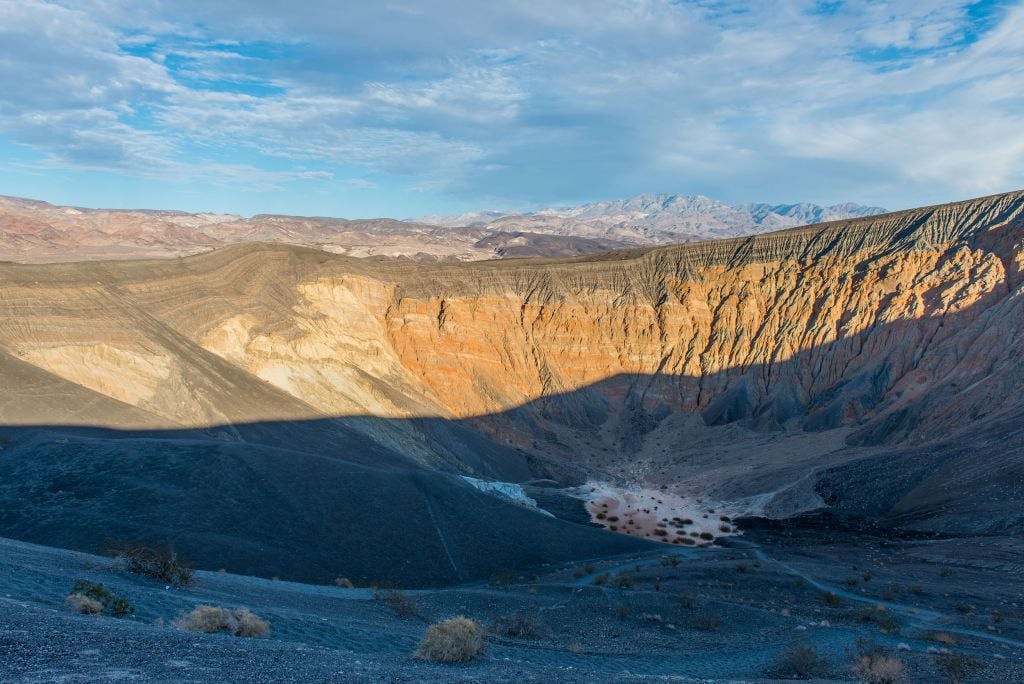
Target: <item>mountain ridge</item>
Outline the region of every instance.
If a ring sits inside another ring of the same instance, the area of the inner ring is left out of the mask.
[[[190,213],[173,210],[144,210],[94,209],[53,205],[42,201],[0,196],[0,260],[47,263],[83,259],[97,260],[185,256],[244,241],[266,241],[309,246],[351,256],[424,261],[474,260],[537,256],[563,257],[619,249],[749,233],[835,217],[835,209],[805,204],[777,207],[750,205],[756,209],[736,208],[701,197],[703,204],[715,207],[721,216],[667,213],[651,221],[638,213],[609,218],[610,214],[579,218],[569,214],[503,215],[480,213],[494,219],[480,225],[453,225],[459,222],[438,218],[442,226],[423,221],[401,221],[389,218],[355,219],[258,213],[252,217],[210,212]]]

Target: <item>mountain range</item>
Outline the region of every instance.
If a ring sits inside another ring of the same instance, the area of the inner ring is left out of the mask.
[[[0,260],[29,263],[178,256],[194,254],[241,242],[258,241],[314,247],[349,256],[416,259],[421,261],[466,260],[536,256],[559,257],[720,237],[732,237],[782,228],[882,213],[883,209],[850,204],[822,207],[809,204],[732,206],[706,198],[671,195],[644,195],[627,200],[606,202],[559,210],[549,209],[530,214],[502,214],[482,212],[454,217],[433,216],[414,221],[263,215],[245,217],[231,214],[170,211],[90,209],[52,205],[45,202],[0,196]]]

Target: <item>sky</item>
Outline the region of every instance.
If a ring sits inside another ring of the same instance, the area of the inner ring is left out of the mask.
[[[526,210],[653,193],[702,194],[729,202],[856,202],[898,209],[1024,188],[1024,1],[900,0],[786,0],[740,2],[732,0],[344,0],[74,0],[0,0],[0,193],[82,206],[400,218],[483,209]]]

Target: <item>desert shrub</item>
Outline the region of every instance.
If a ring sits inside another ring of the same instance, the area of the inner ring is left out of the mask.
[[[633,578],[624,571],[615,577],[614,584],[619,588],[625,589],[632,588],[634,584]]]
[[[497,634],[511,638],[535,640],[546,638],[550,634],[536,612],[532,611],[517,611],[511,614],[497,618],[492,624],[492,631]]]
[[[481,655],[485,649],[485,629],[479,622],[463,617],[455,617],[429,626],[416,652],[416,657],[427,661],[441,663],[452,663],[467,662]]]
[[[354,585],[348,578],[339,576],[334,581],[334,583],[337,587],[347,589],[353,589]]]
[[[821,594],[822,601],[828,606],[834,608],[841,607],[844,603],[841,597],[832,592],[826,591]]]
[[[825,676],[829,670],[829,662],[821,656],[814,647],[806,643],[795,643],[788,646],[777,655],[773,663],[770,674],[789,678],[807,678]]]
[[[721,626],[721,619],[716,615],[709,613],[701,613],[694,617],[689,623],[692,628],[704,631],[717,631]]]
[[[699,536],[701,539],[706,540],[712,540],[714,539],[714,535],[708,532],[701,532]]]
[[[696,602],[696,598],[692,592],[683,592],[678,595],[678,599],[680,607],[687,610],[692,610],[695,606]]]
[[[209,605],[199,605],[189,612],[181,614],[173,623],[175,627],[187,631],[205,633],[212,633],[223,632],[239,637],[248,637],[261,638],[269,635],[269,623],[257,616],[246,608],[227,609]]]
[[[654,623],[661,623],[664,621],[662,616],[659,614],[645,613],[640,616],[640,618],[642,621]]]
[[[75,612],[88,615],[99,615],[103,610],[103,604],[99,601],[78,593],[71,593],[66,597],[65,602],[66,606]]]
[[[378,589],[374,594],[374,599],[390,606],[398,617],[405,619],[414,617],[418,615],[418,609],[415,600],[400,590],[392,589]]]
[[[883,632],[893,634],[898,634],[900,630],[900,626],[897,620],[888,612],[884,606],[862,607],[858,612],[858,617],[861,621],[876,624]]]
[[[957,639],[952,635],[946,632],[938,631],[927,631],[920,634],[921,640],[931,641],[949,646],[956,645]]]
[[[965,679],[981,671],[983,667],[982,663],[973,657],[965,654],[941,653],[936,655],[936,666],[938,670],[950,684],[960,684]]]
[[[616,616],[620,619],[624,620],[629,616],[630,610],[628,606],[623,605],[619,605],[616,609]]]
[[[119,544],[109,546],[107,552],[123,564],[124,568],[130,572],[150,577],[177,586],[186,586],[192,582],[194,571],[190,563],[175,551],[165,546],[159,545],[152,547],[124,542]]]
[[[94,583],[84,580],[78,580],[73,586],[66,600],[68,606],[83,613],[92,614],[105,613],[114,617],[122,618],[134,615],[135,609],[126,598],[115,595],[105,588],[102,583]],[[101,606],[99,611],[94,610],[94,602]]]
[[[858,642],[852,670],[855,677],[859,679],[866,684],[897,684],[904,680],[905,668],[901,660],[897,657],[890,655],[880,646]]]

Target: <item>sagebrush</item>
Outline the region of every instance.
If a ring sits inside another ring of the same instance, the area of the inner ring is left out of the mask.
[[[441,663],[454,663],[467,662],[476,658],[484,653],[486,632],[481,624],[471,619],[459,616],[429,626],[425,635],[416,652],[416,657],[427,661]]]
[[[263,638],[269,636],[269,623],[245,608],[228,609],[210,605],[198,605],[191,611],[182,614],[172,623],[175,627],[187,631],[206,633],[224,632],[239,637]]]

